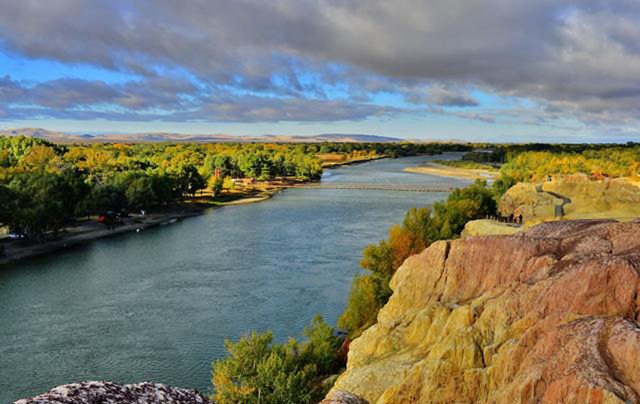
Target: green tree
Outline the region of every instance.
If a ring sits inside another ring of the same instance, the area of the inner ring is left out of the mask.
[[[341,360],[338,354],[342,341],[339,337],[335,335],[335,329],[325,323],[321,315],[316,315],[309,326],[305,327],[303,334],[306,339],[301,352],[301,359],[302,363],[315,365],[319,375],[330,375],[338,372],[340,368],[344,365]]]
[[[153,181],[151,177],[142,175],[134,178],[127,183],[124,193],[127,206],[131,209],[135,209],[148,208],[156,204],[157,199],[153,185]]]
[[[255,331],[248,335],[240,338],[239,342],[224,341],[229,355],[226,359],[213,362],[212,381],[215,392],[211,397],[217,404],[252,404],[256,403],[277,404],[315,404],[325,395],[326,389],[320,381],[343,366],[337,353],[342,341],[334,335],[334,328],[326,325],[321,317],[317,316],[309,327],[305,328],[306,341],[301,344],[291,338],[288,344],[273,344],[273,334],[268,332],[260,334]]]
[[[49,231],[57,233],[73,216],[78,197],[72,186],[67,182],[63,176],[49,173],[25,173],[14,176],[9,184],[16,202],[11,208],[9,224],[11,231],[24,235],[29,238],[43,238]]]
[[[194,165],[189,164],[181,167],[175,175],[176,179],[176,184],[178,192],[181,194],[195,195],[197,191],[205,188],[207,184],[205,180]]]
[[[215,196],[219,195],[222,191],[225,183],[225,179],[226,178],[222,177],[211,176],[208,182],[208,185],[211,190],[213,195]]]

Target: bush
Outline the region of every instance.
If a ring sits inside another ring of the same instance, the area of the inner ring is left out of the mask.
[[[334,328],[327,325],[320,316],[316,316],[309,327],[305,328],[304,334],[307,339],[302,345],[292,338],[287,344],[274,344],[272,332],[268,332],[260,334],[255,331],[236,342],[224,341],[229,355],[225,360],[216,361],[213,365],[212,382],[215,392],[210,398],[219,404],[252,404],[256,403],[273,404],[316,404],[327,392],[322,380],[340,369],[343,365],[338,354],[341,341],[334,333]]]

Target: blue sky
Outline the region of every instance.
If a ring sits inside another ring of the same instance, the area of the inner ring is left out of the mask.
[[[640,81],[637,72],[640,67],[640,29],[635,28],[640,6],[624,1],[612,1],[605,7],[598,1],[575,2],[570,7],[554,1],[494,0],[486,2],[396,0],[393,5],[357,0],[343,3],[287,0],[276,2],[216,0],[178,5],[173,1],[29,0],[0,2],[0,128],[37,127],[79,133],[152,132],[312,135],[322,133],[363,133],[412,139],[501,141],[608,142],[639,140]]]

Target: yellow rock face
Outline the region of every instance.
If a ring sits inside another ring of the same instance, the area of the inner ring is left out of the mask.
[[[622,223],[602,221],[565,221],[542,224],[525,233],[513,236],[492,236],[435,243],[420,254],[409,258],[396,273],[391,283],[394,294],[379,314],[377,323],[351,343],[346,372],[339,378],[334,388],[358,395],[372,403],[430,403],[640,403],[640,296],[640,223]]]
[[[571,175],[542,183],[542,190],[552,192],[570,198],[571,202],[564,206],[565,219],[569,220],[584,219],[615,219],[621,221],[628,221],[640,216],[640,187],[630,184],[627,179],[607,179],[600,181],[592,180],[583,175]],[[537,192],[535,184],[525,183],[518,183],[507,191],[500,200],[499,211],[505,218],[512,214],[517,217],[522,214],[527,226],[534,224],[555,220],[555,205],[562,205],[562,200],[544,192]]]
[[[495,220],[481,219],[467,222],[461,236],[464,238],[468,237],[472,237],[492,235],[509,235],[521,232],[524,228],[510,223],[503,223]]]
[[[506,217],[512,214],[516,217],[522,215],[525,221],[551,219],[555,216],[555,205],[562,205],[562,200],[543,192],[537,192],[535,184],[529,183],[518,183],[507,191],[501,199],[498,207],[500,214]]]

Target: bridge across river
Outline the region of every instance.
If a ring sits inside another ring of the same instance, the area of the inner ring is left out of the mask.
[[[317,189],[333,189],[356,190],[390,191],[423,192],[450,192],[460,187],[452,186],[451,183],[434,183],[422,184],[418,183],[414,184],[396,184],[374,183],[357,183],[335,182],[327,181],[329,182],[323,182],[311,183],[304,185],[304,188]]]

